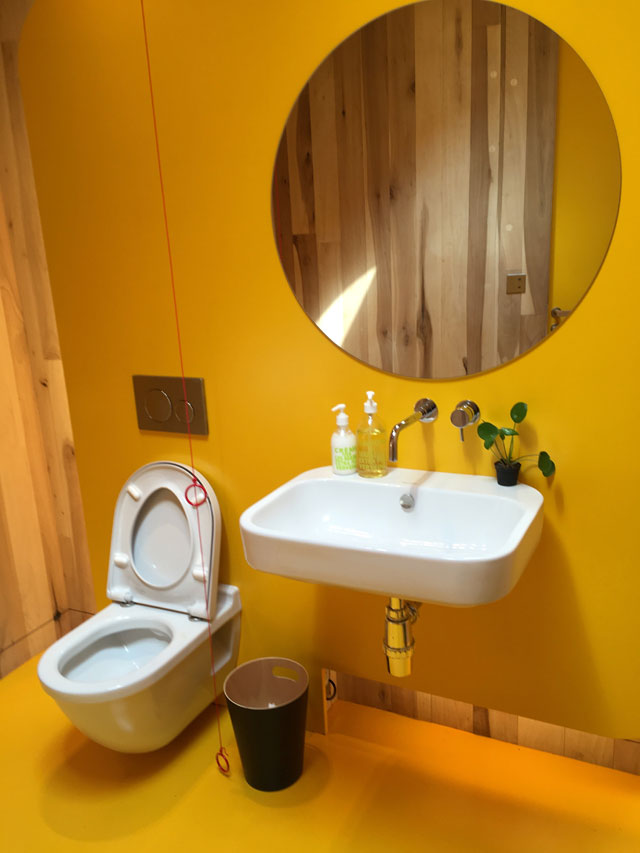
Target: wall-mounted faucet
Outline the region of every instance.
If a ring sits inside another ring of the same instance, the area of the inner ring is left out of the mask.
[[[451,423],[460,430],[461,441],[464,441],[464,429],[469,426],[474,424],[480,419],[480,410],[478,406],[475,402],[468,400],[463,400],[457,404],[450,417]]]
[[[414,408],[414,412],[406,418],[395,425],[391,431],[389,443],[389,461],[393,463],[397,462],[398,458],[397,448],[398,436],[401,430],[418,421],[425,423],[430,423],[436,420],[438,413],[437,407],[432,399],[424,398],[417,401]]]

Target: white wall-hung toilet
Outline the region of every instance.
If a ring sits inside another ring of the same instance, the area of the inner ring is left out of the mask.
[[[237,587],[218,584],[221,520],[217,497],[204,477],[177,463],[159,462],[143,466],[128,479],[119,495],[115,509],[106,593],[113,603],[54,643],[41,657],[37,673],[45,691],[52,696],[71,721],[92,740],[121,752],[147,752],[167,744],[222,692],[223,680],[236,664],[239,646],[241,603]],[[212,657],[215,664],[216,692],[212,675]]]

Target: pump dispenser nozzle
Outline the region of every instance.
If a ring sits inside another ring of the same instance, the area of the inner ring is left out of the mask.
[[[336,418],[336,424],[339,426],[347,426],[349,422],[349,416],[345,413],[346,404],[338,404],[331,409],[332,412],[339,411],[339,413]]]

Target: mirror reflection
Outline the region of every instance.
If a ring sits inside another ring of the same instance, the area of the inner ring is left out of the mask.
[[[297,299],[312,321],[339,347],[372,366],[407,377],[453,378],[496,367],[518,356],[545,338],[576,306],[592,282],[607,251],[615,223],[620,191],[620,157],[612,116],[595,79],[573,50],[546,26],[515,9],[483,0],[427,0],[375,19],[336,48],[310,78],[293,107],[279,145],[273,183],[274,229],[283,269]]]

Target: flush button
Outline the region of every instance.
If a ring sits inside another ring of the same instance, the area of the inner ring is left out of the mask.
[[[182,399],[177,402],[175,410],[175,416],[180,423],[192,423],[194,418],[194,410],[191,403]]]
[[[142,430],[156,430],[197,435],[208,435],[208,426],[204,382],[203,378],[158,376],[142,375],[133,375],[134,393],[138,426]]]
[[[173,407],[170,397],[162,390],[158,388],[153,388],[146,392],[144,399],[144,409],[146,414],[151,421],[158,423],[163,423],[169,420],[173,412]]]

